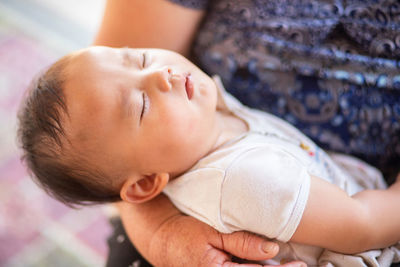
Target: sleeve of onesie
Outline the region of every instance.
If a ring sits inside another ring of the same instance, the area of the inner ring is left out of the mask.
[[[226,227],[232,231],[246,230],[285,242],[289,241],[296,229],[299,223],[305,208],[308,197],[310,185],[310,177],[305,166],[301,162],[288,152],[280,148],[266,146],[252,149],[248,151],[235,160],[228,169],[221,190],[221,219]]]
[[[206,9],[206,8],[208,4],[209,0],[167,0],[169,1],[185,7],[195,9]]]

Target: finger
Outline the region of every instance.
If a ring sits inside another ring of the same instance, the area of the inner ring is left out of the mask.
[[[278,266],[287,267],[307,267],[307,264],[303,263],[305,262],[298,261],[294,261],[292,262],[286,263],[282,265],[278,265]],[[277,265],[264,265],[264,267],[277,267]]]
[[[231,257],[225,253],[213,247],[210,247],[205,255],[204,259],[201,265],[201,266],[216,267],[262,267],[262,265],[256,264],[242,264],[231,262]]]
[[[202,258],[201,263],[199,266],[203,266],[220,267],[227,262],[231,262],[231,257],[226,252],[212,246],[209,246]]]
[[[221,266],[224,267],[262,267],[262,265],[256,264],[242,264],[230,262],[226,262]],[[274,267],[276,267],[275,265]]]
[[[230,253],[235,256],[243,259],[254,260],[264,260],[272,258],[277,254],[279,250],[279,246],[275,243],[264,239],[256,235],[245,232],[237,232],[230,234],[219,234],[221,239],[222,245],[221,249]]]

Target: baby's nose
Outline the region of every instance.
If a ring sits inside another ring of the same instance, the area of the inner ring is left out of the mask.
[[[170,68],[166,67],[163,67],[159,69],[154,71],[153,76],[158,87],[160,91],[165,92],[167,92],[171,90],[171,84],[170,80],[172,72]]]

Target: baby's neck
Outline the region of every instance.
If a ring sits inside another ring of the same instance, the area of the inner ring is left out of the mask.
[[[222,111],[217,109],[216,114],[215,129],[207,136],[209,141],[210,142],[205,142],[209,147],[208,151],[201,157],[204,157],[216,150],[229,141],[248,131],[248,127],[247,123],[233,114],[228,111]],[[169,172],[170,178],[171,180],[183,174],[186,170],[183,172]]]
[[[217,138],[215,143],[210,152],[214,151],[227,142],[235,138],[240,135],[249,130],[246,122],[240,118],[234,115],[233,113],[225,111],[217,110],[216,121],[216,126],[218,129],[219,134]]]

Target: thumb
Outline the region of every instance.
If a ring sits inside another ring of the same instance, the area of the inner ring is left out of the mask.
[[[220,244],[212,244],[213,246],[225,251],[239,258],[256,261],[260,260],[264,260],[272,258],[279,252],[279,247],[275,242],[268,241],[263,238],[251,233],[241,231],[228,234],[220,234]]]

